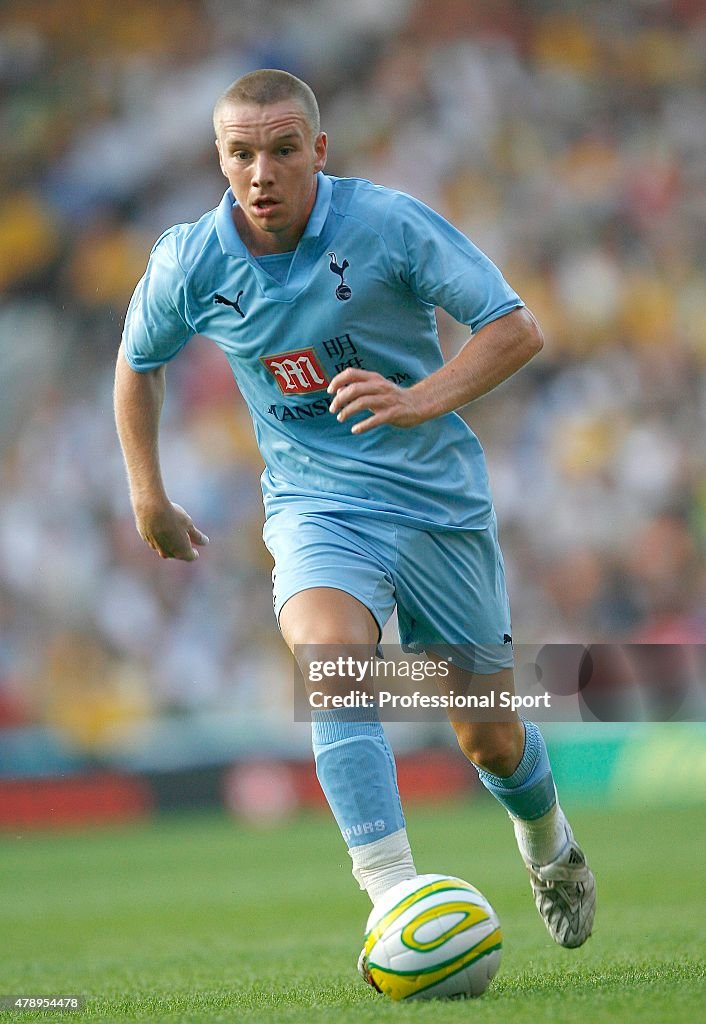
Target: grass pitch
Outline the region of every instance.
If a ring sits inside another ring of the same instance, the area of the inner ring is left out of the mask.
[[[173,817],[144,825],[77,834],[4,836],[0,841],[0,995],[84,995],[87,1003],[82,1011],[0,1011],[0,1020],[223,1022],[430,1022],[448,1024],[471,1020],[487,1024],[581,1024],[691,1022],[702,1013],[704,934],[702,810],[587,810],[570,813],[575,832],[588,853],[598,879],[599,905],[594,937],[579,951],[555,947],[537,914],[505,814],[489,800],[479,798],[472,803],[408,810],[408,827],[418,870],[458,874],[479,886],[496,908],[505,934],[502,966],[487,994],[474,1002],[393,1003],[364,986],[354,971],[369,903],[352,882],[348,855],[329,815],[314,813],[262,832],[218,816]]]

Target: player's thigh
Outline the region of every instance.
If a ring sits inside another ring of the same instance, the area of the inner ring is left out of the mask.
[[[287,600],[280,611],[279,624],[284,639],[291,651],[303,646],[316,645],[339,647],[360,645],[374,650],[378,642],[379,626],[370,609],[359,600],[341,589],[329,587],[310,587],[295,594]]]
[[[296,661],[309,699],[315,691],[328,697],[344,699],[354,691],[367,693],[372,700],[373,694],[354,668],[358,663],[368,664],[374,658],[379,630],[377,622],[368,608],[355,598],[341,590],[330,588],[311,588],[293,595],[282,608],[280,615],[280,627],[282,634]]]
[[[312,658],[329,660],[334,656],[368,657],[374,652],[383,627],[394,607],[394,593],[387,540],[384,526],[308,514],[278,513],[265,524],[264,539],[275,561],[273,572],[274,605],[283,637],[301,665]]]

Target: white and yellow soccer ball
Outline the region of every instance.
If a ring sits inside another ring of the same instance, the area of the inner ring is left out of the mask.
[[[485,897],[471,884],[458,878],[437,874],[424,874],[395,885],[374,907],[367,921],[363,954],[368,978],[376,988],[394,1000],[481,996],[498,970],[501,958],[502,934],[497,915]]]

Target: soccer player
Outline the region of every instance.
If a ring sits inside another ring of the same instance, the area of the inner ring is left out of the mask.
[[[266,518],[263,538],[274,558],[274,599],[279,628],[303,670],[321,648],[374,653],[384,625],[396,605],[402,644],[413,650],[453,650],[454,669],[474,692],[513,689],[509,606],[483,452],[477,439],[456,410],[491,390],[524,365],[543,345],[537,322],[491,261],[447,221],[416,199],[365,180],[326,177],[327,136],[321,131],[316,100],[309,86],[283,71],[258,70],[232,83],[215,104],[214,123],[220,168],[230,184],[219,206],[195,223],[173,226],[158,239],[129,306],[116,370],[115,409],[138,533],[161,557],[194,560],[207,539],[183,508],[169,501],[160,472],[158,437],[166,365],[196,333],[208,336],[225,352],[252,417],[265,466],[262,481]],[[591,932],[595,903],[595,882],[558,802],[545,744],[536,724],[509,716],[505,721],[452,721],[461,750],[476,768],[483,784],[509,812],[540,913],[554,940],[567,947],[581,946]],[[317,776],[349,848],[354,876],[375,903],[393,885],[416,874],[399,799],[393,755],[374,707],[366,712],[319,710],[311,716]],[[435,326],[436,305],[471,328],[472,339],[444,365]]]

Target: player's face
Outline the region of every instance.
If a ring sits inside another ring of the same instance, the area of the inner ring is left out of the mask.
[[[235,103],[225,105],[220,112],[216,141],[222,171],[228,180],[238,204],[234,211],[235,221],[242,239],[253,255],[290,251],[295,248],[309,218],[316,196],[316,173],[325,166],[327,142],[324,132],[314,138],[303,110],[295,100],[285,100],[266,106]]]

